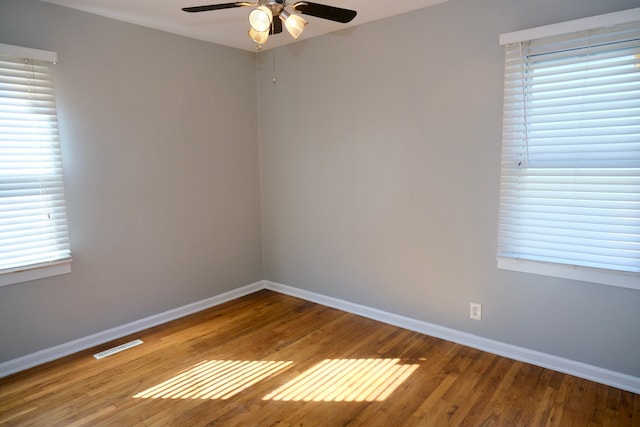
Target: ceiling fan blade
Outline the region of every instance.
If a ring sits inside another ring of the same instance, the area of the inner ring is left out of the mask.
[[[206,11],[226,9],[230,8],[241,7],[249,5],[249,3],[243,2],[235,2],[231,3],[227,3],[207,5],[181,8],[184,12],[202,12]]]
[[[357,12],[353,10],[347,9],[305,1],[301,1],[292,5],[292,8],[303,14],[334,21],[343,23],[347,23],[354,19],[357,14]]]
[[[281,33],[283,29],[282,20],[278,18],[280,17],[274,17],[269,33],[270,35],[277,34]]]

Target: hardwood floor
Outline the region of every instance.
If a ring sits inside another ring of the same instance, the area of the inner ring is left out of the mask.
[[[217,307],[0,380],[0,425],[70,426],[197,425],[236,426],[520,426],[640,426],[640,395],[515,361],[269,291],[261,291]],[[145,343],[97,361],[92,354],[137,338]]]

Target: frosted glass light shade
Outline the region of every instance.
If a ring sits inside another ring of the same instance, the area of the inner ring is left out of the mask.
[[[294,14],[291,14],[284,9],[280,14],[280,19],[283,21],[286,28],[290,35],[296,39],[301,35],[305,28],[308,23],[306,20],[299,16]]]
[[[268,31],[271,25],[273,17],[271,10],[263,5],[258,7],[251,11],[249,15],[249,22],[251,26],[255,31],[260,32]]]
[[[262,45],[262,44],[266,43],[267,40],[269,35],[269,30],[261,32],[254,30],[256,29],[250,28],[249,32],[248,33],[251,39],[255,42]]]

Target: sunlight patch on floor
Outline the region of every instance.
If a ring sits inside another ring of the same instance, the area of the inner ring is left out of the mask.
[[[303,373],[286,384],[265,396],[262,400],[295,401],[342,402],[383,401],[420,366],[416,364],[408,365],[399,364],[400,359],[327,359]]]
[[[288,361],[246,361],[215,360],[211,361],[204,361],[166,381],[134,395],[133,398],[178,399],[228,399],[257,383],[291,366],[294,362]]]

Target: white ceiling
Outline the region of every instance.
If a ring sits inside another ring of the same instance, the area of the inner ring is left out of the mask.
[[[256,43],[250,40],[247,34],[249,28],[248,19],[249,8],[242,7],[197,13],[187,13],[180,10],[184,7],[231,2],[233,0],[41,0],[48,2],[119,20],[236,48],[252,51],[256,51]],[[315,2],[343,8],[356,10],[358,14],[350,24],[338,23],[310,16],[304,16],[310,22],[299,40],[306,39],[360,24],[427,7],[448,0],[314,0]],[[296,41],[284,30],[281,34],[269,37],[264,50],[280,46]]]

